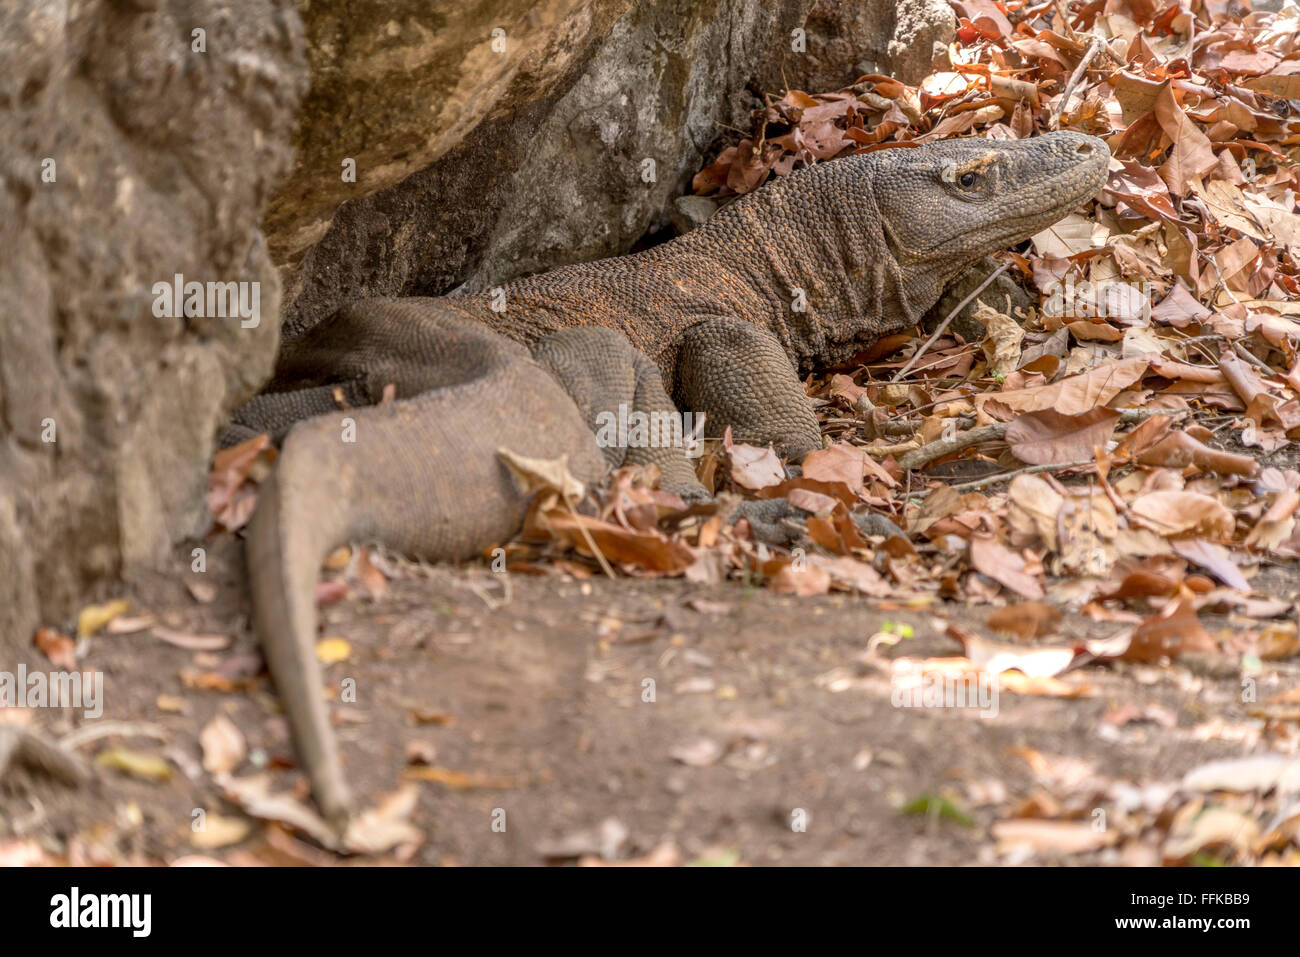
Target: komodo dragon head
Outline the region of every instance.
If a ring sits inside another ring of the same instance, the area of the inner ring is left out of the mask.
[[[755,191],[720,211],[708,224],[677,241],[714,260],[730,261],[762,297],[782,307],[766,321],[800,368],[841,361],[865,344],[918,323],[956,275],[985,255],[1030,237],[1073,211],[1104,186],[1110,154],[1104,141],[1084,134],[1064,131],[1016,141],[970,138],[871,152],[813,165]],[[783,298],[794,287],[806,291],[806,310],[792,313]]]
[[[906,269],[933,268],[946,273],[952,264],[964,265],[991,251],[1024,240],[1063,217],[1098,192],[1105,183],[1110,152],[1099,138],[1064,130],[1024,140],[998,141],[976,138],[946,141],[911,150],[888,150],[874,155],[873,190],[890,246],[900,266]]]

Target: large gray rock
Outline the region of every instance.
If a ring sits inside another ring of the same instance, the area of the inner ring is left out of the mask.
[[[695,0],[505,0],[491,10],[417,1],[385,3],[383,16],[368,14],[369,4],[317,0],[305,10],[314,83],[301,119],[297,167],[279,190],[267,222],[268,236],[286,281],[285,334],[295,336],[348,301],[370,295],[441,294],[459,285],[475,289],[563,264],[621,254],[647,233],[668,226],[673,206],[721,134],[747,127],[757,91],[780,91],[784,82],[811,89],[840,87],[855,80],[863,62],[916,79],[928,69],[934,43],[952,38],[953,16],[944,0],[890,2],[722,0],[702,4]],[[342,182],[341,163],[349,156],[357,161],[356,183]],[[493,28],[504,29],[505,52],[492,52]]]
[[[290,127],[306,78],[301,26],[290,0],[245,0],[236,11],[218,0],[101,0],[73,4],[10,0],[0,7],[0,140],[4,142],[0,204],[7,253],[0,258],[0,666],[27,651],[36,620],[66,618],[78,602],[161,560],[174,540],[205,530],[204,481],[216,431],[230,409],[257,388],[269,373],[277,334],[278,282],[258,228],[273,182],[290,161]],[[181,273],[190,281],[260,281],[261,323],[245,329],[237,318],[155,317],[153,285]],[[205,30],[206,53],[193,50],[195,28]]]
[[[744,121],[752,104],[745,86],[761,64],[788,47],[790,32],[802,22],[813,0],[772,5],[756,0],[726,0],[702,5],[695,0],[506,0],[494,9],[465,9],[442,32],[434,28],[449,16],[423,12],[452,4],[394,3],[391,20],[362,18],[354,3],[316,2],[305,12],[313,61],[313,86],[299,139],[299,164],[278,192],[267,226],[273,250],[283,262],[290,297],[285,316],[286,336],[308,328],[343,302],[369,295],[438,294],[463,283],[474,289],[561,264],[619,254],[666,217],[671,199],[680,194],[722,128]],[[356,184],[341,183],[340,164],[346,156],[358,160]],[[397,51],[420,80],[412,85],[391,67]],[[505,52],[492,52],[492,30],[504,29]],[[329,47],[325,63],[324,35],[350,37]],[[327,137],[315,155],[308,145]]]
[[[943,0],[785,0],[494,0],[493,4],[446,0],[249,0],[81,0],[75,4],[10,0],[0,7],[0,136],[4,141],[0,219],[8,227],[0,282],[0,664],[26,649],[36,621],[65,621],[80,601],[104,597],[116,580],[166,560],[172,543],[205,530],[204,479],[216,433],[231,409],[265,381],[274,359],[282,311],[287,334],[296,334],[352,299],[482,287],[565,263],[624,253],[648,233],[666,227],[687,184],[728,129],[745,126],[762,90],[839,87],[854,80],[864,63],[916,79],[953,21]],[[231,318],[154,316],[152,286],[177,274],[202,282],[259,282],[261,322],[252,329]],[[194,29],[205,30],[206,52],[191,48]],[[54,180],[41,179],[44,160],[54,162]]]
[[[781,89],[783,80],[812,93],[837,89],[853,82],[858,76],[875,73],[887,74],[909,83],[917,83],[930,72],[935,58],[955,37],[956,18],[947,0],[817,0],[805,23],[806,55],[788,58],[780,64],[768,66],[760,77],[767,89]]]

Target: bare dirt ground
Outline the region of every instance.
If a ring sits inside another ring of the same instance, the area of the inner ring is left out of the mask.
[[[373,805],[423,765],[443,781],[418,780],[410,821],[424,838],[377,857],[338,857],[281,827],[242,817],[204,766],[198,733],[219,713],[228,716],[248,743],[236,777],[269,769],[274,790],[306,795],[282,717],[248,631],[239,544],[230,536],[211,544],[208,602],[196,601],[176,578],[143,584],[129,598],[178,632],[236,636],[220,653],[181,649],[144,633],[95,637],[79,664],[105,673],[105,721],[134,725],[80,746],[87,757],[113,750],[164,759],[169,779],[101,768],[93,785],[73,791],[31,774],[10,774],[0,791],[0,853],[7,861],[160,862],[202,858],[238,863],[324,863],[400,859],[422,864],[537,864],[582,858],[716,863],[785,864],[1159,863],[1173,838],[1168,794],[1185,772],[1208,761],[1294,745],[1286,726],[1252,717],[1235,660],[1194,661],[1171,666],[1093,665],[1064,676],[1089,692],[1073,699],[1000,693],[994,717],[972,708],[893,706],[889,658],[960,654],[931,624],[936,611],[979,631],[990,607],[901,610],[847,595],[785,596],[736,584],[697,587],[680,580],[576,580],[564,574],[511,575],[506,601],[503,578],[480,566],[432,568],[427,578],[397,580],[379,602],[346,600],[324,610],[324,635],[345,639],[349,655],[326,669],[329,685],[355,678],[357,703],[332,705],[349,775],[363,805]],[[46,710],[31,716],[33,725],[55,737],[82,723],[79,713]],[[1042,819],[1073,834],[1008,837],[996,822]],[[191,827],[197,808],[236,828],[215,847]],[[1291,569],[1267,571],[1274,595],[1294,598],[1300,584]],[[868,651],[873,634],[911,624],[913,637]],[[1069,618],[1061,632],[1079,638],[1104,634],[1095,622]],[[1109,836],[1078,849],[1069,843],[1094,827],[1099,808]],[[1228,839],[1206,864],[1247,853]]]

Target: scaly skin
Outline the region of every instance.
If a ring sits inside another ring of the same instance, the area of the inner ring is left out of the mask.
[[[315,656],[317,569],[329,549],[352,540],[375,540],[432,560],[467,558],[517,532],[527,504],[497,458],[499,448],[542,459],[568,455],[573,474],[589,483],[620,461],[652,462],[662,469],[666,487],[692,498],[704,495],[679,449],[600,449],[592,432],[600,412],[672,410],[704,412],[712,435],[730,424],[738,440],[773,444],[796,461],[820,444],[817,424],[798,378],[799,371],[845,359],[877,338],[915,325],[955,274],[988,253],[1025,238],[1061,218],[1102,187],[1109,154],[1102,141],[1065,131],[1015,143],[969,139],[849,157],[796,173],[735,202],[695,232],[641,254],[562,268],[475,296],[356,302],[286,346],[271,385],[236,414],[229,439],[263,431],[287,438],[276,474],[263,493],[247,536],[255,622],[318,802],[332,821],[346,822],[350,801],[321,694],[322,674]],[[342,442],[342,417],[356,422],[356,443]],[[374,407],[389,384],[396,386],[396,403]]]

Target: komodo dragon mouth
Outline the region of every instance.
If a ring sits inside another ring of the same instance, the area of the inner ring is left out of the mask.
[[[344,829],[353,807],[321,691],[323,678],[316,652],[316,573],[329,550],[353,540],[374,540],[429,560],[465,560],[511,537],[522,524],[529,498],[513,482],[498,451],[547,460],[565,456],[580,481],[599,482],[610,466],[633,463],[657,465],[666,488],[692,500],[709,497],[680,448],[600,448],[594,431],[598,417],[622,408],[652,415],[684,410],[705,413],[711,435],[729,426],[738,441],[768,444],[796,462],[822,441],[796,365],[832,361],[838,344],[867,341],[913,324],[941,295],[946,280],[982,256],[1028,236],[1069,213],[1103,185],[1109,154],[1100,139],[1060,131],[1017,143],[970,139],[871,153],[820,164],[759,189],[677,240],[631,256],[577,265],[507,284],[489,295],[354,302],[283,348],[271,388],[236,413],[230,437],[266,432],[285,440],[276,470],[262,492],[246,538],[255,626],[318,804],[333,822]],[[355,438],[341,439],[342,416]]]

